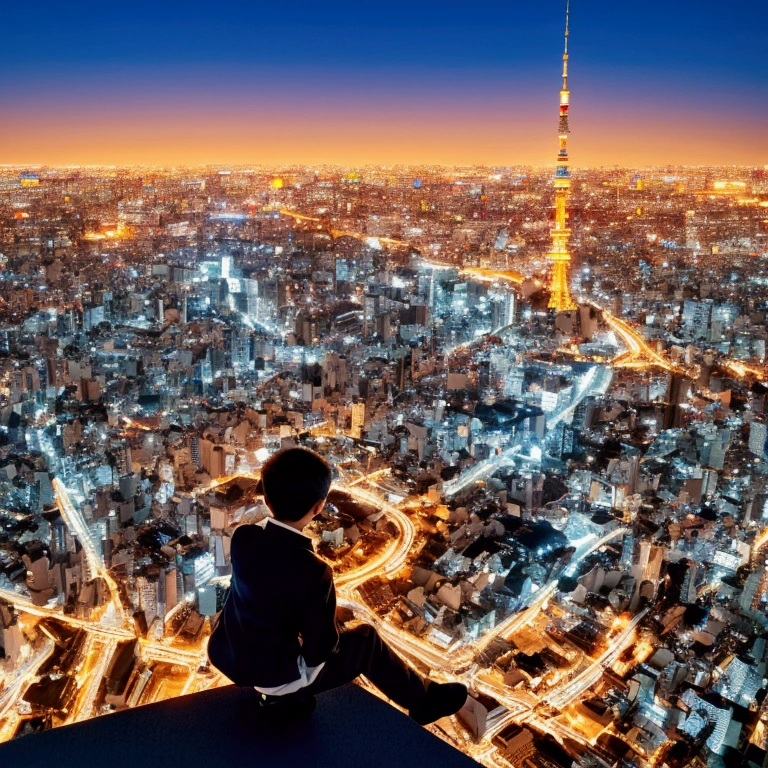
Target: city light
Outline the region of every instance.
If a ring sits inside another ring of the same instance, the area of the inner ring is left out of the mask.
[[[402,162],[386,126],[395,101],[314,94],[302,104],[302,132],[330,145],[355,132],[393,161],[367,165],[302,162],[289,112],[260,107],[298,154],[282,164],[252,136],[241,162],[182,163],[90,164],[0,164],[0,742],[179,697],[230,684],[208,659],[208,641],[240,572],[231,563],[236,530],[266,524],[272,513],[260,479],[266,463],[281,450],[301,446],[322,455],[334,474],[326,504],[306,528],[315,556],[332,569],[340,620],[370,623],[399,657],[430,681],[465,683],[472,699],[461,712],[430,725],[431,732],[488,768],[760,766],[768,752],[768,684],[764,678],[768,621],[768,169],[762,156],[745,163],[688,163],[670,138],[665,165],[609,163],[588,167],[596,120],[609,122],[596,105],[586,9],[568,2],[530,27],[530,49],[552,45],[540,32],[566,21],[556,132],[521,102],[514,107],[557,152],[555,164],[518,165],[512,124],[499,162]],[[473,79],[452,68],[451,99],[472,79],[478,107],[463,131],[478,147],[490,142],[484,98],[511,100],[507,65]],[[407,89],[398,60],[398,86],[410,99],[402,125],[427,155],[442,139],[426,129],[440,95],[420,103],[416,62]],[[366,54],[378,70],[338,68],[374,92],[387,69],[381,19],[367,25]],[[225,108],[236,80],[217,77],[217,142],[235,141],[240,116]],[[451,60],[479,56],[465,29],[449,46]],[[279,42],[298,62],[309,43],[297,28]],[[324,34],[308,14],[301,22],[320,40],[331,39],[338,19],[328,8]],[[203,118],[189,114],[179,145],[201,141]],[[435,29],[411,8],[425,58]],[[115,117],[114,144],[150,144],[144,134],[124,135]],[[730,115],[729,143],[737,147],[750,127]],[[622,27],[614,35],[644,51],[642,38]],[[510,28],[500,25],[482,38],[491,59],[492,31],[506,40]],[[601,80],[617,119],[622,97]],[[601,152],[631,141],[619,128]],[[65,100],[38,98],[58,115]],[[37,96],[4,100],[30,109]],[[571,138],[571,106],[581,110]]]

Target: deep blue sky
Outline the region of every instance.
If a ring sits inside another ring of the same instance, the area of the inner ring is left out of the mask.
[[[455,113],[458,126],[468,113],[500,120],[507,101],[520,113],[530,99],[532,113],[556,97],[564,13],[562,0],[490,2],[421,1],[357,2],[154,2],[70,2],[4,3],[0,25],[0,108],[11,121],[0,137],[28,151],[29,130],[36,131],[41,158],[58,140],[31,123],[49,107],[72,122],[115,124],[128,104],[137,114],[161,107],[164,125],[198,110],[231,111],[234,120],[251,120],[242,107],[247,103],[282,110],[289,123],[310,102],[326,123],[335,114],[374,118],[382,104],[390,115],[420,108],[434,111],[434,123],[424,117],[420,128],[434,131]],[[756,125],[768,117],[768,75],[764,64],[768,46],[768,1],[729,2],[573,0],[571,16],[572,87],[575,111],[584,109],[583,128],[608,119],[615,109],[617,123],[648,121],[644,134],[655,147],[664,138],[653,134],[652,115],[662,122],[674,111],[677,121],[692,119],[692,144],[705,140],[697,134],[703,120],[712,130],[738,127],[739,135],[722,132],[722,141],[749,142],[755,163],[768,162]],[[673,147],[679,152],[684,137],[681,133]]]
[[[24,77],[48,72],[51,65],[80,68],[107,66],[172,67],[187,64],[285,65],[289,66],[454,68],[532,66],[551,63],[551,54],[559,50],[564,4],[559,0],[539,2],[466,2],[423,0],[375,2],[188,2],[135,0],[127,3],[75,2],[20,2],[4,4],[0,29],[0,65]],[[635,3],[618,0],[574,0],[572,12],[573,47],[580,59],[595,69],[619,67],[697,79],[733,77],[765,86],[765,57],[768,44],[768,12],[766,2],[698,2],[675,0]]]

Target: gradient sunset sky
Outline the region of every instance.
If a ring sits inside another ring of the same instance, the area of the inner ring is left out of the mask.
[[[346,165],[412,163],[515,165],[554,163],[565,0],[465,2],[425,0],[289,2],[179,2],[135,0],[119,4],[74,0],[68,2],[4,3],[0,25],[0,164],[239,164],[334,163]],[[571,156],[574,166],[692,164],[768,165],[768,3],[761,1],[623,0],[571,0]]]

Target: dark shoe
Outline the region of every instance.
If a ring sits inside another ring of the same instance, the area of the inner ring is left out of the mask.
[[[456,713],[464,706],[468,693],[467,687],[459,683],[441,683],[429,682],[424,697],[420,703],[409,711],[410,717],[420,725],[427,725],[439,719]]]
[[[266,717],[278,719],[295,720],[307,718],[313,713],[316,707],[316,700],[313,695],[301,692],[279,696],[272,696],[255,691],[256,699],[256,705],[260,714]]]

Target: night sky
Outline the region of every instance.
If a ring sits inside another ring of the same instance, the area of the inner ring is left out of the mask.
[[[565,3],[558,0],[490,2],[419,1],[295,2],[132,2],[120,3],[66,2],[4,3],[0,19],[0,163],[260,163],[484,163],[497,165],[554,164]],[[571,18],[572,161],[575,166],[732,163],[758,165],[768,164],[768,2],[752,0],[730,2],[573,0]]]

